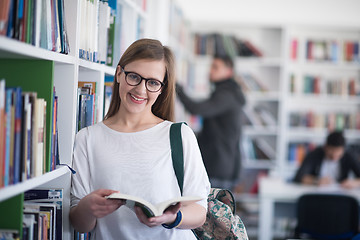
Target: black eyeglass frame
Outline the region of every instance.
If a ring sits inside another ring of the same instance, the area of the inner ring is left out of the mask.
[[[125,76],[125,80],[128,85],[132,86],[136,86],[140,85],[140,84],[144,79],[145,81],[145,86],[148,91],[154,93],[160,91],[165,85],[164,83],[159,80],[150,78],[145,78],[140,75],[140,74],[133,72],[129,71],[125,71],[123,67],[121,67],[122,72],[124,72]],[[127,80],[127,75],[131,73],[139,76],[141,80],[140,80],[138,84],[130,84]],[[154,81],[159,82],[161,86],[158,90],[154,91],[149,90],[147,84],[148,81]]]

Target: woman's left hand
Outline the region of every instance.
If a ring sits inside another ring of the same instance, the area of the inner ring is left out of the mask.
[[[177,212],[178,212],[181,206],[181,203],[178,203],[177,205],[171,206],[165,210],[163,214],[160,216],[148,218],[143,212],[141,208],[136,206],[135,208],[135,212],[140,222],[150,227],[158,226],[162,224],[170,224],[174,222],[177,216]]]

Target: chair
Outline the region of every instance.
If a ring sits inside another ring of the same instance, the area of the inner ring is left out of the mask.
[[[297,204],[297,225],[295,231],[295,238],[327,239],[351,239],[358,234],[359,226],[359,209],[360,211],[359,203],[355,198],[347,195],[327,194],[305,194],[298,199]]]

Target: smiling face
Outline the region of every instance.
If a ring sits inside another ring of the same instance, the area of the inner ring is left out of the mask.
[[[146,114],[151,113],[151,108],[157,99],[161,92],[161,88],[159,92],[150,92],[145,88],[146,81],[142,80],[140,84],[136,86],[131,86],[125,81],[126,74],[121,70],[119,65],[118,67],[117,82],[119,82],[119,95],[121,100],[120,109],[123,113],[136,114]],[[159,61],[149,60],[138,60],[130,63],[125,66],[122,66],[126,72],[133,72],[138,74],[144,78],[149,79],[149,78],[158,80],[162,82],[164,81],[165,71],[165,64],[163,60]]]

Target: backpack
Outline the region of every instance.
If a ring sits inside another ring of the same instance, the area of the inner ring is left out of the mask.
[[[239,216],[235,214],[235,209],[234,198],[231,192],[225,189],[211,188],[210,193],[207,198],[208,206],[207,214],[205,223],[202,226],[192,230],[197,238],[201,240],[248,240],[247,232],[243,223]],[[183,190],[184,170],[183,151],[181,131],[181,127],[182,123],[173,123],[170,128],[170,140],[172,160],[175,173],[179,186],[182,195]]]

